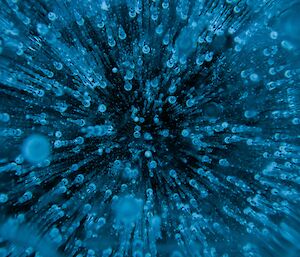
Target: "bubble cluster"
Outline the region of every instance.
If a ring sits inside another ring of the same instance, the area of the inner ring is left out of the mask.
[[[84,257],[159,256],[250,257],[262,256],[295,257],[300,255],[300,194],[300,76],[299,1],[271,0],[74,0],[23,0],[1,0],[0,13],[0,256],[65,256]]]

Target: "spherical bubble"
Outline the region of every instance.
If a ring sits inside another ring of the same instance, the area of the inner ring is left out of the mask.
[[[299,17],[300,9],[300,3],[299,3],[292,5],[282,16],[280,20],[281,20],[280,27],[281,25],[283,30],[291,39],[295,40],[300,41],[300,15]]]
[[[148,150],[146,151],[145,152],[145,157],[150,158],[152,157],[152,152]]]
[[[169,172],[169,174],[172,178],[176,178],[177,174],[175,170],[173,169],[172,168]]]
[[[144,54],[148,54],[150,51],[150,47],[148,45],[144,45],[142,49],[142,50]]]
[[[1,193],[0,196],[0,203],[4,203],[8,201],[8,197],[7,194],[5,194]]]
[[[174,251],[171,256],[172,257],[183,257],[183,255],[178,251]]]
[[[257,116],[258,112],[254,110],[247,110],[244,112],[244,116],[248,119],[253,118]]]
[[[138,169],[129,167],[126,167],[124,170],[123,174],[124,178],[129,179],[135,179],[137,178],[139,174]]]
[[[102,113],[104,113],[105,112],[107,108],[106,105],[102,104],[100,104],[98,108],[98,110]]]
[[[48,18],[51,22],[52,21],[56,20],[57,17],[55,13],[51,12],[48,13]]]
[[[208,117],[215,118],[219,116],[220,116],[220,115],[222,111],[222,106],[213,102],[209,103],[207,105],[203,106],[203,110],[204,114],[208,116]]]
[[[176,97],[174,96],[170,96],[168,97],[168,101],[170,104],[174,104],[176,101]]]
[[[113,203],[113,209],[115,213],[116,220],[121,223],[126,224],[125,225],[135,221],[139,216],[141,212],[141,200],[139,200],[135,198],[131,195],[127,195],[125,196],[117,199],[115,203]]]
[[[187,137],[189,135],[189,131],[187,129],[183,129],[181,133],[181,134],[183,137]]]
[[[39,163],[44,161],[49,157],[51,149],[50,144],[48,140],[45,136],[36,134],[34,134],[25,139],[25,140],[22,147],[22,152],[25,159],[29,162],[35,164],[35,163]]]
[[[153,160],[149,162],[148,165],[150,169],[155,169],[157,166],[157,162]]]
[[[127,82],[126,84],[125,82],[124,88],[126,91],[130,91],[132,89],[132,85],[131,84]]]
[[[33,196],[32,193],[33,192],[27,191],[19,198],[19,203],[24,203],[32,199]]]
[[[56,131],[55,134],[56,137],[59,138],[63,135],[62,134],[61,131]]]
[[[48,28],[45,24],[39,24],[41,23],[37,24],[37,30],[39,34],[43,36],[47,34],[49,29]]]
[[[219,162],[220,165],[225,167],[229,166],[229,162],[225,159],[220,159]]]
[[[194,99],[190,99],[186,101],[186,106],[188,107],[192,107],[194,105],[195,101]]]
[[[140,138],[141,137],[141,133],[139,131],[135,131],[133,134],[135,138]]]
[[[259,81],[259,76],[255,73],[254,73],[250,75],[250,79],[252,82],[256,82]]]
[[[178,52],[182,55],[183,55],[187,56],[191,54],[195,48],[197,39],[197,34],[193,27],[189,26],[188,28],[188,26],[182,30],[175,43],[176,48]]]

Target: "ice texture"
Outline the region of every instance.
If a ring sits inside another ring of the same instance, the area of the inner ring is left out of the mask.
[[[175,257],[300,257],[300,0],[37,0],[0,0],[0,256],[73,257],[144,257],[164,256]]]

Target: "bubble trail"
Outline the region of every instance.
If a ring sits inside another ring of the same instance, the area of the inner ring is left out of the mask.
[[[137,256],[248,257],[300,257],[300,196],[300,89],[300,50],[299,23],[300,0],[270,0],[84,0],[0,0],[0,256],[105,257]]]

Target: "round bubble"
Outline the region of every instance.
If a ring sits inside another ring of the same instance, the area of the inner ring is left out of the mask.
[[[285,31],[292,37],[298,40],[300,40],[300,19],[299,15],[300,9],[300,3],[293,5],[283,16],[283,23]]]
[[[115,212],[116,217],[117,221],[122,223],[124,224],[128,224],[132,222],[136,221],[140,214],[141,210],[141,206],[142,202],[138,199],[137,199],[130,195],[129,195],[122,197],[116,201],[116,203],[112,206]]]
[[[217,104],[218,103],[211,102],[207,104],[203,107],[203,111],[205,115],[212,118],[216,118],[220,116],[222,112],[222,106]]]
[[[32,135],[25,139],[24,144],[23,142],[22,152],[24,157],[28,162],[33,163],[40,163],[44,161],[49,157],[51,148],[48,140],[45,136],[36,134]]]

